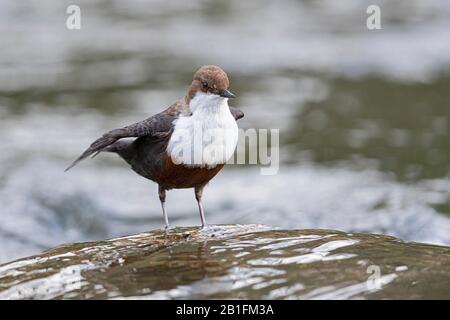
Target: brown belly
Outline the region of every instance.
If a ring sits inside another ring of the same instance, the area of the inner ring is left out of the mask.
[[[224,164],[219,164],[213,168],[201,167],[190,167],[183,165],[178,165],[173,163],[170,157],[166,155],[164,162],[164,168],[155,181],[166,189],[179,188],[190,188],[202,186],[206,184],[223,168]]]

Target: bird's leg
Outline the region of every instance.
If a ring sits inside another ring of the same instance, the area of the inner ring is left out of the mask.
[[[165,208],[166,190],[159,186],[159,191],[158,189],[159,195],[159,197],[161,204],[162,209],[165,222],[165,229],[167,230],[169,229],[169,225],[168,216]]]
[[[199,187],[196,187],[195,190],[195,196],[198,204],[200,216],[201,220],[202,228],[205,228],[206,226],[206,222],[203,208],[201,202],[202,195],[203,191],[203,186]]]

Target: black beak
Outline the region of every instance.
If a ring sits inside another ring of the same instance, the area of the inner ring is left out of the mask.
[[[232,99],[236,97],[232,92],[226,89],[224,89],[220,94],[221,97],[228,98]]]

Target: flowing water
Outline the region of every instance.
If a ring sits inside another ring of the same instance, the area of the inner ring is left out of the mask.
[[[208,223],[260,223],[283,228],[319,228],[388,234],[408,240],[450,245],[450,78],[449,5],[447,1],[382,1],[383,30],[368,31],[366,27],[366,8],[372,1],[285,1],[281,4],[270,1],[130,1],[78,1],[82,15],[82,30],[69,31],[65,26],[67,1],[0,1],[0,263],[35,253],[62,243],[102,239],[159,228],[163,223],[156,186],[133,173],[124,162],[109,153],[85,162],[66,174],[62,171],[90,142],[107,130],[143,119],[159,111],[183,95],[193,73],[202,64],[213,63],[222,66],[231,77],[231,89],[239,97],[230,104],[243,110],[242,128],[280,128],[280,170],[276,175],[264,176],[256,165],[226,167],[205,190],[204,201]],[[167,206],[172,226],[199,225],[199,219],[192,190],[169,191]]]
[[[433,298],[448,299],[450,292],[448,284],[450,277],[450,248],[403,242],[391,237],[366,234],[348,234],[331,230],[276,230],[260,225],[219,225],[201,231],[191,228],[179,228],[170,230],[167,234],[161,231],[140,234],[97,242],[64,245],[37,256],[30,257],[0,266],[0,299],[219,299],[429,299]]]

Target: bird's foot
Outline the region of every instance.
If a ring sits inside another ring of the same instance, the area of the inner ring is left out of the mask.
[[[216,225],[210,225],[206,224],[204,225],[203,225],[199,228],[198,233],[209,237],[215,237],[224,233],[225,230],[221,227]]]

